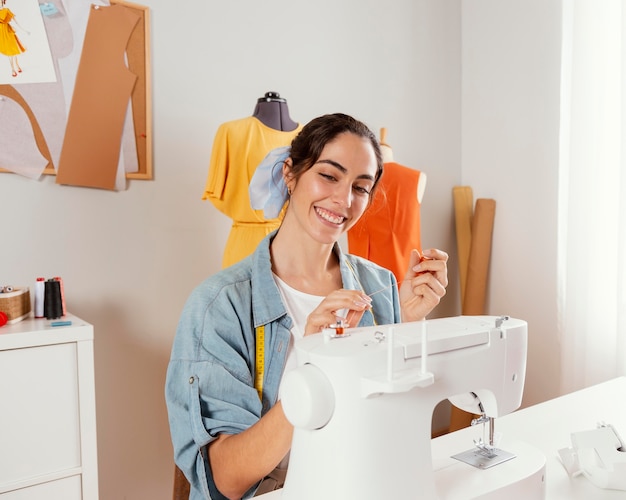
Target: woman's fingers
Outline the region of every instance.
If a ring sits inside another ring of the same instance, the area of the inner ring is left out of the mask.
[[[319,306],[308,316],[305,331],[305,335],[319,332],[324,328],[336,323],[339,320],[345,321],[347,326],[356,326],[360,320],[365,310],[369,309],[372,299],[359,290],[352,290],[340,289],[333,292],[323,299]]]
[[[441,299],[445,294],[448,283],[447,268],[448,255],[443,251],[435,249],[428,249],[420,255],[417,250],[413,250],[405,278],[400,288],[400,298],[402,313],[402,321],[415,321],[423,319],[438,305]]]

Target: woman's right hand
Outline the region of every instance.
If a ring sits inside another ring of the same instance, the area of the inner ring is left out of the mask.
[[[371,307],[371,298],[361,291],[355,290],[339,289],[329,294],[307,318],[304,335],[308,335],[321,332],[325,328],[337,323],[338,320],[343,320],[343,327],[356,327],[359,323],[365,311]],[[345,318],[342,314],[346,311]]]

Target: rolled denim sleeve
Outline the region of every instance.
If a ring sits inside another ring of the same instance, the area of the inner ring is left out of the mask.
[[[236,434],[250,427],[260,418],[261,404],[253,384],[251,357],[255,337],[242,325],[241,316],[245,317],[245,307],[235,312],[235,308],[228,298],[228,291],[213,293],[205,287],[199,287],[189,298],[180,319],[166,376],[165,394],[175,462],[189,480],[191,487],[191,498],[221,500],[226,498],[216,489],[207,455],[207,445],[222,433]]]

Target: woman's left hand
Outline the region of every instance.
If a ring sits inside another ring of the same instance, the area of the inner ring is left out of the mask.
[[[418,321],[424,319],[439,303],[441,299],[445,294],[448,283],[447,266],[448,254],[440,250],[434,249],[427,249],[421,256],[417,250],[412,250],[409,267],[400,286],[399,295],[403,322]]]

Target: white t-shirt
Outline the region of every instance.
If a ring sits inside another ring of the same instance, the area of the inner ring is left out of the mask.
[[[288,312],[294,323],[291,330],[293,340],[303,338],[306,325],[307,318],[312,311],[318,306],[325,297],[305,293],[291,287],[278,277],[277,275],[273,274],[274,279],[279,289],[282,298]],[[290,342],[283,376],[287,371],[297,367],[297,361],[292,341]]]
[[[288,312],[294,323],[291,329],[291,334],[294,341],[299,338],[303,338],[308,315],[318,306],[325,297],[305,293],[291,287],[278,277],[277,275],[273,274],[274,279],[279,289],[282,298]],[[297,367],[297,361],[294,346],[294,342],[290,342],[289,344],[283,377],[288,371]],[[290,453],[288,453],[277,467],[277,469],[286,469],[288,465]],[[279,387],[278,399],[280,399],[280,394],[281,388]]]

